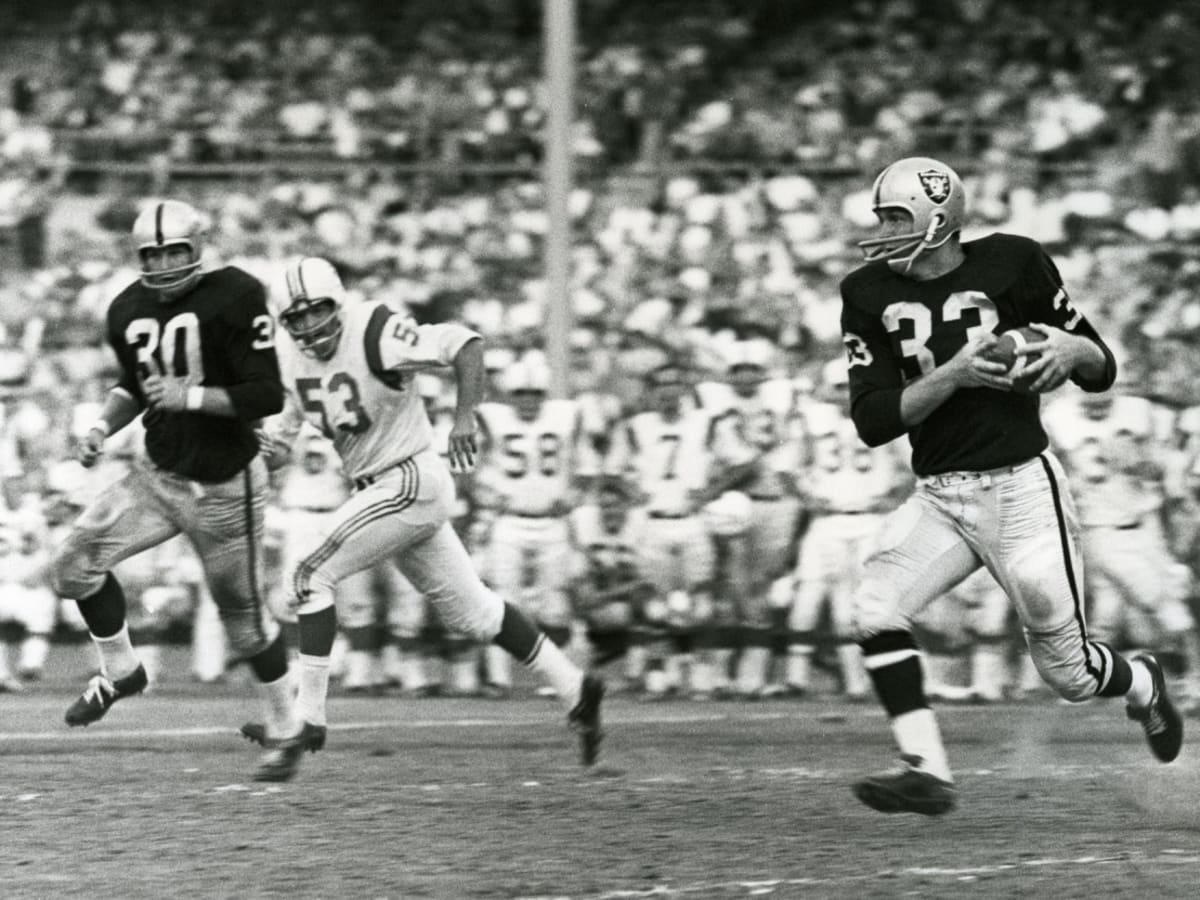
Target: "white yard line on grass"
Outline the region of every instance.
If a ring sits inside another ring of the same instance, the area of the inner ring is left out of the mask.
[[[949,883],[970,883],[984,877],[994,880],[1008,876],[1022,877],[1030,869],[1093,869],[1120,864],[1133,865],[1150,864],[1200,869],[1200,856],[1180,850],[1165,850],[1155,855],[1132,853],[1117,856],[1066,858],[1038,858],[1009,863],[948,867],[912,867],[860,874],[850,874],[828,877],[779,878],[757,877],[752,880],[736,880],[717,882],[675,883],[666,882],[643,888],[606,890],[602,892],[574,895],[554,895],[553,900],[637,900],[641,898],[684,897],[693,895],[730,897],[741,896],[768,896],[777,890],[795,887],[836,887],[873,882],[890,885],[904,891],[903,881],[919,879],[921,884],[933,879],[943,879]],[[552,900],[546,895],[528,895],[516,900]]]
[[[175,738],[237,734],[237,725],[220,725],[145,729],[109,728],[81,729],[61,729],[21,732],[0,732],[0,742],[78,739],[133,740],[151,738]],[[329,732],[383,730],[489,728],[527,728],[532,724],[551,723],[554,717],[527,715],[517,717],[491,718],[397,719],[340,722],[329,726]],[[761,721],[793,718],[791,714],[780,712],[737,714],[720,713],[700,714],[656,715],[629,717],[617,715],[606,716],[606,722],[615,725],[676,724],[707,723],[725,721]]]

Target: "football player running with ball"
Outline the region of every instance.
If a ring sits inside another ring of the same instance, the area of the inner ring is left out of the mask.
[[[65,713],[69,726],[86,726],[102,718],[116,701],[146,690],[147,672],[130,642],[124,590],[112,571],[122,561],[182,533],[195,547],[234,653],[249,664],[262,689],[269,745],[286,744],[300,729],[285,645],[264,603],[262,590],[263,524],[268,478],[254,429],[259,420],[282,410],[284,397],[265,290],[258,280],[237,267],[201,271],[204,217],[189,204],[170,200],[151,204],[135,219],[133,237],[142,268],[142,276],[113,299],[107,314],[107,337],[116,354],[121,374],[79,447],[80,463],[89,468],[98,463],[106,438],[142,416],[147,460],[134,461],[127,474],[105,489],[79,516],[52,561],[52,585],[61,597],[75,599],[100,655],[101,671]]]
[[[479,334],[458,324],[419,325],[380,302],[365,301],[350,305],[336,269],[325,259],[310,256],[287,264],[285,275],[287,298],[278,318],[291,339],[281,344],[281,363],[288,396],[284,413],[266,424],[269,442],[286,453],[305,419],[332,440],[355,492],[327,518],[286,585],[298,612],[300,677],[299,710],[304,720],[303,735],[314,750],[324,743],[330,655],[338,628],[333,589],[343,578],[382,561],[395,559],[404,575],[429,600],[449,630],[499,644],[550,685],[567,708],[567,724],[578,733],[583,764],[591,765],[598,755],[603,681],[580,671],[526,615],[484,586],[449,520],[455,493],[450,469],[434,447],[432,426],[413,377],[421,370],[453,366],[457,385],[456,415],[449,436],[450,465],[465,472],[475,464],[478,447],[477,408],[484,390],[483,342]],[[285,781],[295,773],[300,754],[290,745],[277,748],[270,776]],[[247,723],[242,732],[255,740],[263,733],[260,723]]]
[[[1182,742],[1182,719],[1168,697],[1162,670],[1153,656],[1144,652],[1125,658],[1089,636],[1084,615],[1083,571],[1076,513],[1060,463],[1052,454],[1039,416],[1039,395],[1071,380],[1087,392],[1105,391],[1112,385],[1117,367],[1110,349],[1069,300],[1053,262],[1035,241],[1001,233],[961,243],[965,207],[963,186],[955,171],[930,158],[907,158],[886,167],[873,184],[873,206],[881,224],[880,236],[862,243],[868,262],[842,281],[842,331],[849,360],[851,415],[862,440],[874,447],[908,434],[917,486],[914,495],[884,521],[873,553],[867,558],[854,602],[854,629],[877,694],[888,715],[903,764],[899,769],[863,779],[853,787],[859,800],[881,812],[947,813],[958,797],[937,724],[924,693],[922,666],[911,623],[924,606],[985,565],[1016,606],[1032,659],[1043,679],[1067,701],[1082,702],[1094,697],[1125,697],[1129,717],[1141,723],[1153,754],[1164,763],[1176,759]],[[1007,364],[987,359],[999,332],[1028,325],[1044,336],[1021,347],[1028,392],[1014,390]]]

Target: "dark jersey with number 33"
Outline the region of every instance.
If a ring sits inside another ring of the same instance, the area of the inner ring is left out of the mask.
[[[996,234],[962,244],[966,260],[954,270],[929,281],[919,281],[896,274],[882,261],[866,264],[848,275],[842,282],[842,332],[849,359],[851,415],[862,440],[875,447],[908,432],[912,447],[912,469],[919,476],[955,471],[980,471],[1023,462],[1046,448],[1048,440],[1039,418],[1039,397],[987,388],[959,389],[917,426],[907,429],[900,418],[900,394],[906,384],[950,360],[972,336],[1037,323],[1051,325],[1093,340],[1102,350],[1108,363],[1103,377],[1094,381],[1071,376],[1082,389],[1094,392],[1106,390],[1116,377],[1115,358],[1089,322],[1072,306],[1055,265],[1037,242],[1018,236]]]
[[[274,323],[268,312],[263,284],[240,268],[228,267],[203,274],[196,287],[175,301],[164,303],[156,292],[135,281],[114,299],[107,314],[108,339],[115,351],[121,368],[120,386],[146,408],[142,381],[151,374],[189,378],[189,384],[225,388],[237,413],[236,419],[189,411],[171,412],[147,409],[143,417],[147,455],[156,466],[195,481],[213,483],[227,480],[248,464],[259,449],[253,429],[258,420],[282,410],[283,392],[274,341]]]

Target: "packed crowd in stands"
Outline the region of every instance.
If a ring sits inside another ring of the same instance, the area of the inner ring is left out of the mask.
[[[1033,6],[988,0],[861,0],[855,3],[591,1],[580,5],[580,58],[576,89],[573,296],[578,389],[601,377],[619,389],[670,353],[684,354],[701,371],[716,371],[722,347],[738,337],[763,333],[793,350],[800,366],[829,360],[839,342],[837,281],[860,261],[854,244],[875,224],[867,193],[875,172],[890,159],[917,152],[947,158],[965,174],[973,211],[966,238],[998,229],[1032,236],[1051,249],[1079,307],[1119,344],[1135,390],[1177,410],[1194,404],[1200,377],[1200,253],[1200,116],[1196,107],[1200,15],[1186,3],[1069,2]],[[8,107],[0,111],[0,391],[4,391],[4,472],[10,505],[39,480],[38,463],[68,453],[76,407],[101,397],[112,363],[100,329],[107,303],[137,272],[125,235],[141,202],[167,193],[194,202],[213,216],[209,256],[267,276],[272,264],[298,252],[327,254],[364,295],[389,297],[423,319],[462,318],[497,344],[520,348],[538,343],[547,302],[541,255],[547,224],[538,172],[545,112],[537,3],[506,0],[394,3],[198,3],[185,8],[94,0],[49,4],[10,34],[0,70]],[[223,163],[258,164],[232,175]]]

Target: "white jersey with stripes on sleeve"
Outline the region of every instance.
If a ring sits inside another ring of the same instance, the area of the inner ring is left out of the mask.
[[[301,353],[291,343],[281,343],[279,356],[288,402],[284,415],[287,421],[271,425],[271,434],[289,443],[303,418],[333,442],[351,481],[378,474],[433,446],[433,430],[422,399],[412,385],[413,375],[419,370],[449,366],[462,346],[479,335],[464,326],[453,324],[419,325],[412,319],[397,314],[381,301],[347,305],[344,317],[344,332],[332,357],[324,361]]]
[[[330,439],[355,492],[332,513],[323,517],[286,583],[301,616],[334,605],[336,586],[351,575],[390,559],[435,608],[448,631],[490,639],[498,632],[504,603],[480,582],[467,553],[450,524],[456,493],[450,469],[434,444],[434,430],[413,377],[420,370],[452,365],[460,349],[480,335],[458,324],[419,325],[378,301],[346,305],[342,311],[342,332],[332,353],[324,359],[300,352],[291,342],[282,342],[280,356],[288,402],[283,413],[265,424],[270,440],[290,445],[304,420]]]

